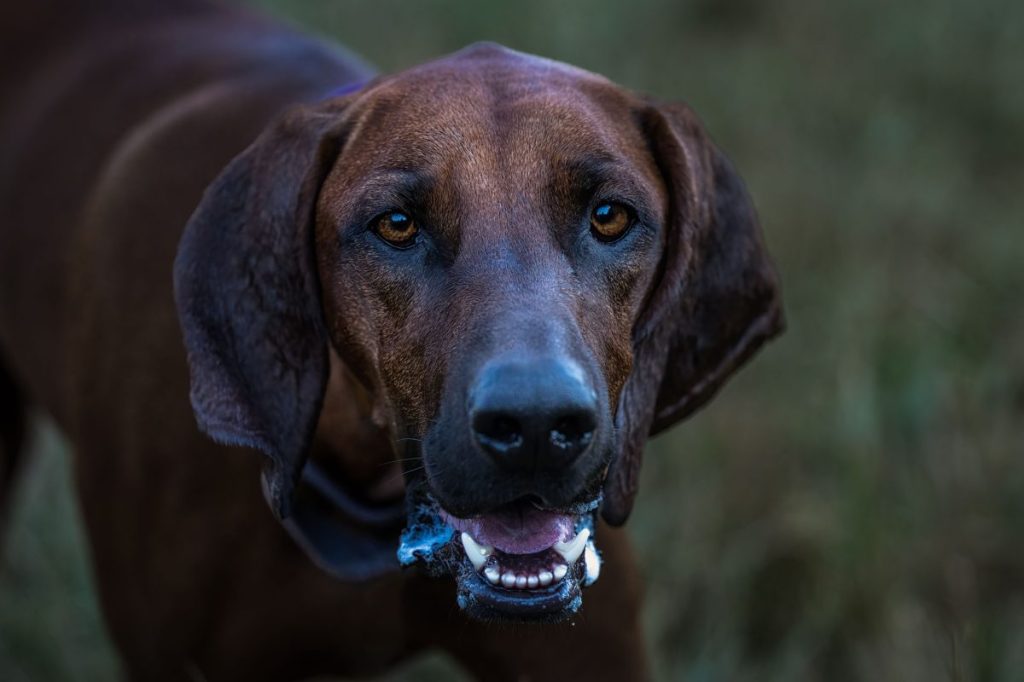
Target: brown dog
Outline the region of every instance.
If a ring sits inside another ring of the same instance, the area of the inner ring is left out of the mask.
[[[0,504],[8,491],[28,402],[51,412],[74,446],[76,478],[105,616],[132,679],[291,679],[321,674],[371,674],[428,647],[442,647],[484,679],[640,679],[646,676],[636,572],[623,535],[595,518],[620,526],[631,512],[645,439],[697,409],[782,323],[778,286],[742,183],[687,107],[651,102],[588,72],[487,44],[391,77],[375,78],[351,56],[239,11],[200,3],[111,3],[104,11],[70,3],[54,7],[19,2],[4,11],[3,79],[0,265]],[[572,624],[503,628],[485,621],[566,621]],[[443,580],[399,569],[401,563],[420,564]]]

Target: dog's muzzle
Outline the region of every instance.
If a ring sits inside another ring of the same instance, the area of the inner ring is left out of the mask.
[[[410,521],[402,536],[398,554],[399,562],[405,566],[420,565],[432,576],[452,575],[458,583],[458,604],[469,616],[486,621],[558,622],[572,616],[582,605],[582,588],[593,584],[600,576],[601,558],[594,541],[595,516],[599,499],[569,514],[547,511],[524,505],[516,505],[471,519],[455,517],[441,510],[428,494],[423,494],[410,511]]]

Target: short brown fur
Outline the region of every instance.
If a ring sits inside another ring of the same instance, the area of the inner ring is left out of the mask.
[[[426,648],[442,647],[480,679],[644,679],[648,674],[638,614],[642,590],[625,533],[601,524],[604,575],[586,594],[583,612],[572,624],[508,628],[470,621],[456,609],[452,582],[396,572],[365,582],[336,581],[314,566],[280,528],[259,490],[262,459],[248,447],[218,445],[196,427],[189,382],[205,430],[270,455],[272,502],[283,512],[307,455],[329,463],[371,502],[402,496],[399,441],[425,438],[473,351],[511,333],[525,345],[557,342],[584,348],[606,389],[610,417],[608,474],[603,515],[617,525],[629,516],[644,440],[702,405],[733,370],[782,327],[778,287],[743,186],[686,107],[652,102],[589,73],[487,45],[373,83],[356,93],[330,98],[332,89],[371,75],[349,56],[242,11],[199,2],[108,4],[100,10],[70,3],[11,3],[0,24],[18,29],[0,58],[0,222],[0,511],[21,449],[22,412],[32,404],[52,414],[73,445],[76,481],[105,619],[132,679],[291,679],[314,675],[378,673]],[[272,372],[256,360],[242,368],[296,387],[286,404],[266,405],[268,390],[253,398],[255,414],[286,420],[260,427],[222,393],[194,393],[206,375],[194,344],[186,357],[180,321],[205,306],[204,263],[188,259],[189,240],[233,217],[251,253],[195,248],[205,258],[251,255],[252,278],[223,309],[234,319],[271,280],[307,293],[285,322],[253,311],[266,335],[236,339],[276,367]],[[447,267],[446,296],[347,235],[385,168],[413,170],[426,177],[436,257]],[[622,190],[644,201],[649,232],[622,258],[600,271],[578,272],[553,226],[575,221],[584,152],[615,167]],[[540,318],[559,321],[529,337],[516,326]]]

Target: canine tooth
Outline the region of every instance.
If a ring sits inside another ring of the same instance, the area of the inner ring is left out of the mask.
[[[553,547],[563,558],[567,564],[572,565],[580,556],[583,552],[590,535],[590,528],[584,528],[571,540],[567,542],[556,542]]]
[[[568,570],[568,566],[564,564],[559,564],[554,567],[553,572],[553,577],[555,582],[562,580],[566,575]]]
[[[501,575],[499,570],[492,565],[484,570],[484,574],[488,581],[495,585],[498,584],[501,579]]]
[[[474,567],[478,571],[483,567],[486,562],[487,558],[493,551],[492,547],[479,545],[468,533],[464,532],[461,535],[461,540],[467,556]]]
[[[585,581],[586,585],[593,584],[598,578],[600,574],[601,562],[593,543],[589,541],[584,552],[585,576]]]
[[[539,579],[537,575],[532,575],[527,577],[527,586],[532,589],[537,587],[539,583]]]
[[[538,579],[541,586],[546,586],[551,584],[554,578],[553,572],[545,570],[539,573]]]
[[[526,576],[518,576],[515,582],[515,586],[520,589],[526,588],[528,582]]]
[[[507,588],[513,588],[516,584],[516,576],[510,572],[505,572],[501,577],[501,582],[503,586]]]

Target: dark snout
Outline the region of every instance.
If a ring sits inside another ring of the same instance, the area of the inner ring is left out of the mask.
[[[556,471],[570,465],[590,448],[599,425],[599,407],[597,391],[580,366],[569,359],[542,358],[529,360],[508,359],[491,361],[482,368],[469,396],[469,419],[476,445],[499,466],[506,470],[534,473],[544,470]]]
[[[521,500],[532,500],[550,509],[572,509],[593,501],[599,495],[602,478],[611,456],[612,424],[607,388],[596,362],[584,353],[572,354],[544,350],[532,351],[521,348],[488,355],[481,363],[470,363],[451,377],[438,418],[423,440],[424,462],[433,493],[451,514],[471,517]]]

